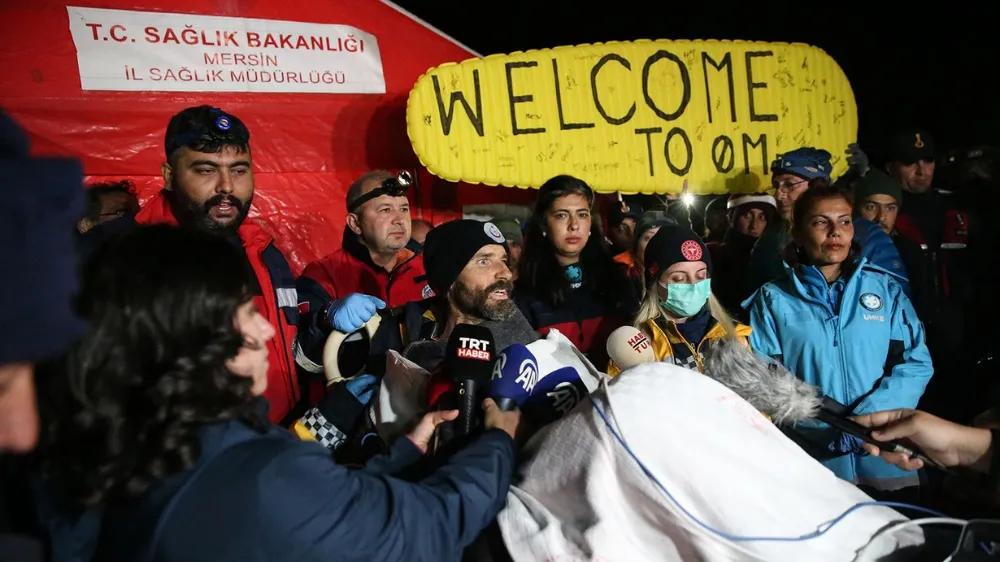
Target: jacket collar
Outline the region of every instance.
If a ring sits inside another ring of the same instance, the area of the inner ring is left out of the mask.
[[[373,262],[370,251],[361,241],[360,237],[352,231],[349,227],[345,226],[342,245],[344,251],[354,258],[375,271],[388,271]],[[397,261],[394,270],[399,268],[422,252],[422,247],[419,243],[411,239],[404,248],[397,253]]]

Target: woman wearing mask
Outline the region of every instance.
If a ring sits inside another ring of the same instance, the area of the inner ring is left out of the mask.
[[[436,424],[456,417],[457,411],[428,414],[408,436],[395,441],[388,456],[374,458],[365,469],[352,471],[335,464],[323,445],[301,441],[286,430],[269,424],[262,395],[268,383],[267,342],[276,332],[255,308],[238,251],[222,237],[164,226],[143,227],[100,248],[82,274],[81,311],[92,328],[62,359],[47,366],[52,375],[42,401],[45,430],[41,449],[46,487],[56,501],[41,501],[52,536],[53,560],[158,561],[334,560],[445,560],[457,558],[503,506],[514,465],[514,434],[520,414],[502,412],[486,400],[486,432],[423,479],[407,480],[391,476],[421,458]]]
[[[814,183],[794,202],[791,243],[785,255],[786,276],[765,285],[744,305],[750,308],[752,328],[751,346],[760,354],[780,360],[788,370],[846,406],[846,414],[860,415],[887,409],[915,408],[934,370],[924,340],[923,328],[895,275],[858,258],[859,249],[853,242],[852,202],[849,192],[823,183]],[[916,473],[903,471],[865,454],[862,441],[821,424],[800,424],[794,429],[805,449],[844,480],[869,488],[871,494],[918,485]]]
[[[712,341],[725,337],[734,337],[746,344],[751,331],[749,327],[734,322],[711,292],[711,259],[705,244],[692,230],[676,225],[662,225],[646,246],[644,254],[646,292],[634,325],[651,339],[657,359],[702,372],[704,347]],[[615,376],[621,371],[613,361],[608,366],[608,375]]]
[[[533,215],[528,224],[514,295],[517,304],[532,327],[544,335],[551,329],[556,329],[568,338],[598,366],[607,363],[606,340],[611,331],[625,324],[635,310],[637,298],[630,284],[613,259],[601,232],[599,221],[593,219],[594,193],[586,183],[574,177],[564,175],[551,178],[541,186]]]

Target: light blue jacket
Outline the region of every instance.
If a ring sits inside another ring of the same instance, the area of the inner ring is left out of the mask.
[[[751,346],[757,353],[777,359],[791,372],[859,414],[891,409],[915,408],[933,372],[930,355],[925,344],[923,327],[895,275],[861,259],[852,275],[830,284],[814,266],[785,267],[786,275],[764,286],[743,304],[751,313]],[[838,435],[828,427],[818,423],[797,427],[818,447],[809,451],[840,477],[851,482],[889,490],[917,484],[916,473],[903,471],[877,458],[862,452],[844,454],[820,453]]]

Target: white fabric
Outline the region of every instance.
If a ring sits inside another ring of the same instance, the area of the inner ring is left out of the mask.
[[[662,362],[638,366],[625,372],[592,396],[637,456],[684,508],[708,525],[726,533],[743,536],[796,537],[812,532],[853,506],[872,499],[812,459],[741,398],[717,382],[692,371]],[[585,401],[566,417],[542,430],[526,447],[527,461],[520,466],[521,480],[508,495],[508,503],[498,519],[509,552],[515,561],[565,560],[646,561],[850,561],[879,529],[904,517],[893,510],[879,506],[858,508],[820,538],[796,542],[731,542],[699,527],[648,478],[610,431],[590,401]],[[922,543],[919,529],[879,538],[879,556],[902,545]]]

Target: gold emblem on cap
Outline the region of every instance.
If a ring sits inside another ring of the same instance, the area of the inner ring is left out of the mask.
[[[916,135],[915,133],[915,139],[914,146],[917,148],[923,148],[925,145],[921,138],[921,136],[918,132]]]

